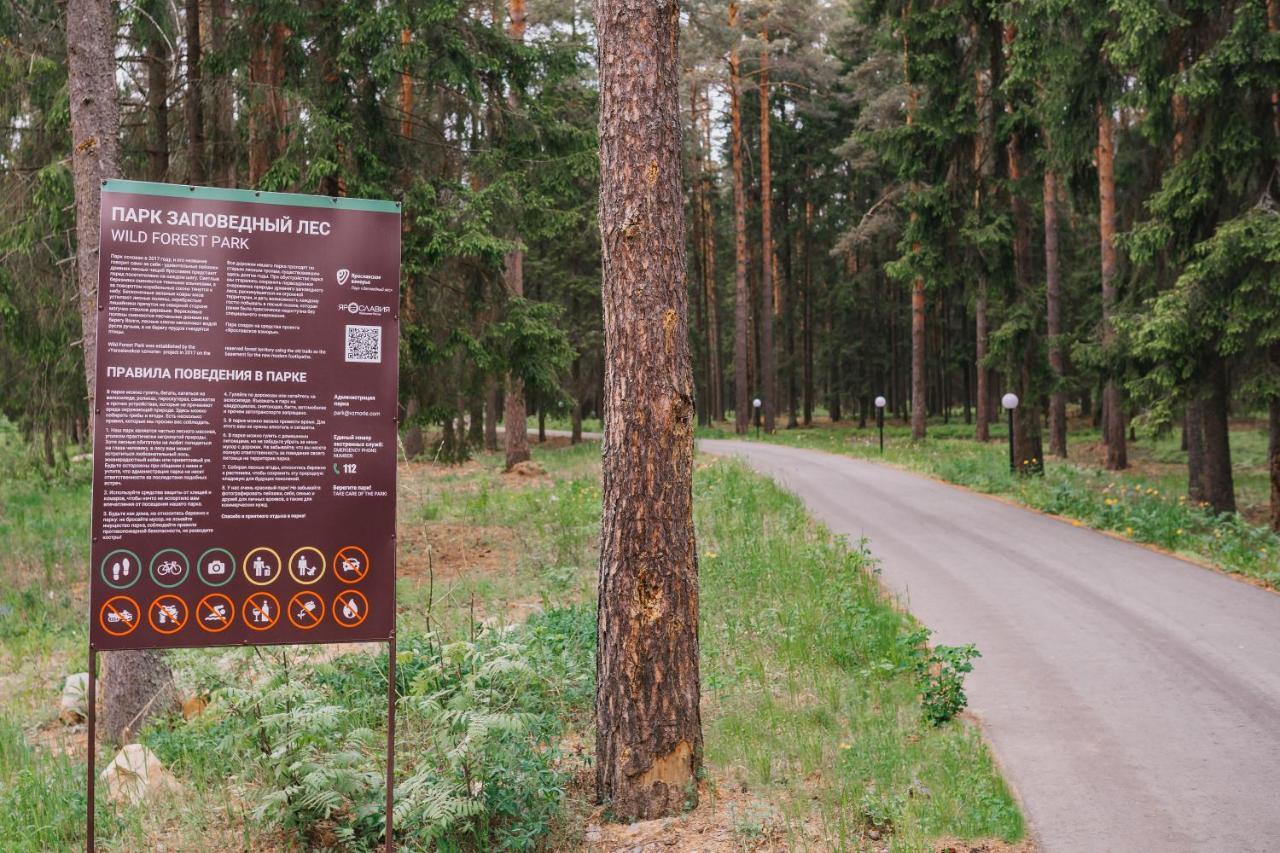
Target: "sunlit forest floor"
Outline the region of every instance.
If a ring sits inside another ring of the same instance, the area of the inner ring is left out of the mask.
[[[1022,849],[1023,821],[974,725],[964,715],[935,727],[922,716],[919,627],[883,597],[872,559],[814,525],[794,498],[732,462],[699,459],[695,484],[701,573],[703,714],[707,765],[692,811],[678,819],[620,828],[592,800],[591,708],[594,672],[594,583],[600,501],[598,444],[570,447],[560,438],[533,448],[541,473],[501,475],[499,457],[487,454],[458,467],[402,463],[400,483],[397,830],[403,849],[614,850],[655,842],[671,850],[935,850],[943,839],[988,839],[972,849]],[[104,850],[380,850],[386,649],[370,646],[179,651],[168,654],[182,697],[208,699],[151,726],[140,736],[175,776],[178,790],[136,808],[98,801],[99,845]],[[58,698],[64,675],[85,669],[89,473],[86,461],[44,474],[12,457],[12,445],[0,491],[0,538],[6,557],[0,589],[0,850],[67,850],[83,846],[85,727],[58,721]]]
[[[1186,456],[1177,431],[1154,439],[1140,434],[1128,444],[1130,468],[1118,473],[1103,469],[1105,449],[1097,430],[1087,420],[1073,419],[1068,441],[1068,460],[1047,456],[1045,477],[1022,477],[1010,473],[1006,424],[992,424],[990,442],[982,445],[973,440],[974,427],[955,414],[945,424],[940,418],[929,422],[926,440],[912,443],[909,424],[886,418],[885,447],[882,455],[873,418],[861,429],[850,419],[833,424],[825,416],[816,418],[813,427],[789,429],[782,426],[772,435],[758,436],[753,426],[745,438],[833,452],[886,462],[979,491],[1003,496],[1076,523],[1117,534],[1280,589],[1280,539],[1266,528],[1270,485],[1267,472],[1267,426],[1265,420],[1242,418],[1231,422],[1232,459],[1239,516],[1215,516],[1187,500]],[[720,424],[697,432],[702,437],[732,437],[732,424]]]

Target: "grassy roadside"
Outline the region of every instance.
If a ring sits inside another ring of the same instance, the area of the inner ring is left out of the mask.
[[[1019,839],[1022,821],[976,731],[961,719],[935,727],[924,720],[918,695],[926,653],[915,624],[880,595],[871,558],[816,527],[795,499],[732,462],[701,460],[695,477],[701,557],[704,714],[708,768],[703,811],[730,804],[719,817],[737,848],[833,849],[869,843],[895,850],[927,851],[936,837]],[[594,578],[600,495],[598,447],[534,447],[546,475],[526,478],[500,474],[495,456],[454,468],[412,464],[401,468],[398,822],[406,848],[471,850],[574,849],[585,845],[597,813],[587,800],[594,659]],[[102,849],[298,849],[376,850],[380,826],[385,653],[376,648],[280,647],[268,650],[176,651],[169,656],[183,694],[209,697],[204,714],[154,725],[142,737],[177,778],[181,793],[140,810],[101,806]],[[83,639],[86,477],[76,468],[52,481],[12,477],[0,486],[0,538],[23,573],[4,593],[16,629],[0,637],[5,665],[0,705],[0,850],[70,849],[82,843],[83,731],[66,730],[55,720],[61,677],[78,668]]]
[[[1256,520],[1270,495],[1266,471],[1266,436],[1251,424],[1233,431],[1232,443],[1238,498],[1244,514],[1217,516],[1186,500],[1185,453],[1179,449],[1177,435],[1135,442],[1130,446],[1131,471],[1106,472],[1097,461],[1099,440],[1096,430],[1073,430],[1069,440],[1070,460],[1046,459],[1046,476],[1021,478],[1009,472],[1007,434],[1003,425],[993,426],[990,444],[975,443],[970,425],[931,423],[926,441],[912,443],[908,426],[885,424],[885,452],[881,455],[874,425],[862,430],[849,423],[828,423],[761,436],[758,440],[882,461],[982,492],[1001,496],[1088,527],[1109,531],[1280,589],[1280,538]],[[732,438],[732,429],[704,428],[697,434],[707,438]],[[757,440],[753,430],[745,439]]]

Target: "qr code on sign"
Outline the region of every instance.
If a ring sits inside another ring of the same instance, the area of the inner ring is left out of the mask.
[[[381,338],[382,330],[380,326],[347,325],[345,341],[345,361],[359,363],[381,363]]]

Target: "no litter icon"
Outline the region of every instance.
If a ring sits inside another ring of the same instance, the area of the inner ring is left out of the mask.
[[[183,628],[188,621],[189,613],[187,602],[175,595],[167,594],[154,599],[148,609],[148,620],[151,626],[156,632],[166,635],[175,634]]]

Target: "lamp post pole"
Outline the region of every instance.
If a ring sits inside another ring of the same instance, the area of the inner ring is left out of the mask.
[[[879,435],[879,445],[880,453],[883,454],[884,450],[884,409],[887,402],[885,396],[877,396],[874,401],[876,409],[876,416]]]
[[[753,406],[755,415],[756,437],[758,440],[760,433],[760,412],[762,404],[762,400],[758,397],[753,399]]]
[[[1002,406],[1006,409],[1008,416],[1008,426],[1009,460],[1011,473],[1015,473],[1017,470],[1014,441],[1014,411],[1017,407],[1019,403],[1019,399],[1017,395],[1010,392],[1002,396]]]

